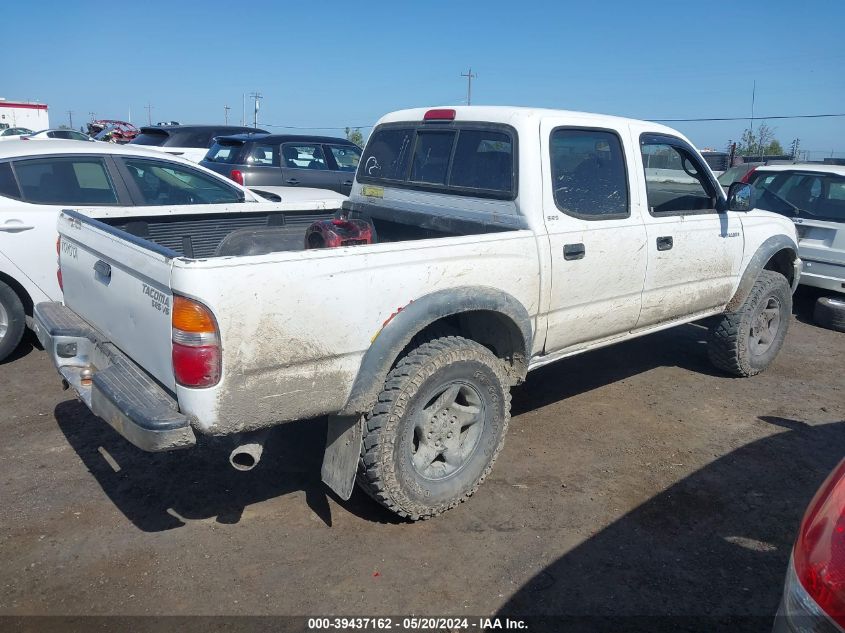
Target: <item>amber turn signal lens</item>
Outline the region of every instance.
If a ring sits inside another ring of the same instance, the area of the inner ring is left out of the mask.
[[[174,297],[172,315],[172,327],[187,332],[216,332],[216,327],[214,319],[208,308],[197,302],[178,295]]]

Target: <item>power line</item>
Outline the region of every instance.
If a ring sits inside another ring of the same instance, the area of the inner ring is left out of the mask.
[[[845,113],[835,113],[832,114],[787,115],[771,116],[754,116],[754,120],[758,120],[795,119],[829,118],[840,117],[845,117]],[[720,117],[698,118],[651,119],[650,120],[656,122],[695,122],[718,121],[744,121],[749,120],[749,117]]]

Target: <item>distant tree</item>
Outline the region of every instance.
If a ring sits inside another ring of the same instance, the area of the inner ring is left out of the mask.
[[[351,129],[353,128],[346,127],[345,130],[346,138],[360,147],[363,147],[364,143],[363,133],[362,135],[360,128]]]
[[[71,129],[68,125],[64,124],[60,124],[59,127],[59,129]]]
[[[737,151],[740,155],[747,156],[784,155],[784,150],[780,142],[774,137],[775,129],[770,127],[767,123],[762,123],[758,128],[756,133],[750,129],[745,130],[737,147]]]

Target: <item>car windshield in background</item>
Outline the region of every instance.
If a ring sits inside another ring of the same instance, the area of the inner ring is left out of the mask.
[[[755,191],[755,207],[789,216],[840,222],[845,222],[845,177],[838,175],[813,172],[788,171],[766,172],[757,171],[752,181]]]
[[[361,156],[361,151],[357,146],[335,145],[328,145],[329,148],[340,171],[356,172]]]
[[[217,163],[230,164],[235,164],[238,160],[244,143],[238,142],[226,142],[222,143],[218,142],[213,145],[206,155],[204,160]]]
[[[458,193],[463,190],[486,191],[497,197],[512,193],[514,188],[513,145],[511,136],[503,131],[468,128],[444,128],[427,127],[416,129],[408,129],[388,127],[375,131],[362,159],[364,165],[357,174],[360,181],[406,181],[410,184]]]

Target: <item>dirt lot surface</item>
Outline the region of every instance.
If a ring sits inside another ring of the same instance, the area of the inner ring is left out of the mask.
[[[770,371],[749,380],[720,376],[707,362],[703,327],[690,325],[573,358],[532,373],[527,384],[514,391],[513,420],[505,446],[490,478],[470,501],[438,518],[414,524],[398,520],[357,491],[347,503],[328,494],[318,478],[325,421],[293,423],[274,432],[260,467],[248,474],[231,470],[224,454],[209,449],[153,455],[135,449],[64,391],[43,352],[27,344],[16,359],[0,366],[0,455],[0,613],[7,615],[49,614],[362,615],[605,615],[764,616],[736,627],[768,630],[779,600],[787,558],[801,515],[816,488],[845,452],[845,335],[817,328],[808,321],[814,295],[802,292],[784,351]],[[556,630],[556,624],[536,619],[531,630]]]

